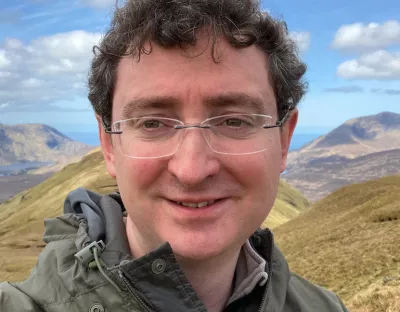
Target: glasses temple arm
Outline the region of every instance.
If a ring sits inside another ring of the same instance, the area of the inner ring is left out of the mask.
[[[103,116],[102,119],[102,123],[105,133],[110,134],[122,134],[122,131],[112,131],[111,126],[108,126]]]
[[[295,106],[293,104],[289,106],[287,110],[285,115],[281,119],[276,122],[276,126],[279,127],[283,126],[287,119],[289,118],[290,112]]]

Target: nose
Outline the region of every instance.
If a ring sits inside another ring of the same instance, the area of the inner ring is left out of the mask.
[[[201,129],[195,128],[185,129],[182,145],[169,161],[168,166],[169,172],[176,177],[181,184],[187,187],[194,187],[204,183],[206,181],[211,177],[217,175],[220,170],[220,163],[218,159],[217,154],[213,152],[206,142]],[[207,129],[203,131],[208,131]]]

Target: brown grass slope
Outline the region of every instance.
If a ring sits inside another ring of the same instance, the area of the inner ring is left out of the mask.
[[[344,187],[315,204],[310,210],[294,219],[278,227],[274,231],[277,242],[288,260],[292,270],[309,279],[338,293],[351,308],[351,311],[372,311],[376,312],[385,311],[400,311],[400,250],[399,246],[400,232],[400,176],[396,175],[368,182]]]
[[[80,162],[69,165],[41,184],[20,194],[0,205],[0,281],[5,280],[15,281],[25,279],[35,263],[37,256],[43,247],[42,238],[44,219],[54,217],[61,214],[64,200],[69,192],[79,187],[84,187],[103,194],[114,192],[117,188],[115,180],[109,177],[105,169],[103,157],[98,149],[83,158]],[[309,207],[309,202],[296,190],[283,181],[279,188],[278,198],[270,215],[265,224],[271,227],[281,224],[303,212]]]

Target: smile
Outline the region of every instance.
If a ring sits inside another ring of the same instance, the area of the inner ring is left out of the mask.
[[[209,201],[206,201],[198,203],[180,202],[174,202],[178,204],[186,207],[195,208],[202,208],[210,205],[214,203],[217,200],[213,200]]]

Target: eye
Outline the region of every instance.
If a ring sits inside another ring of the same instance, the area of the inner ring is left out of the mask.
[[[252,119],[245,116],[242,116],[238,117],[229,117],[222,120],[221,125],[226,127],[233,128],[239,128],[252,127],[254,126],[254,122]]]
[[[247,125],[247,123],[243,120],[236,118],[229,118],[231,119],[226,119],[225,121],[225,125],[231,127],[239,127]]]
[[[159,120],[153,119],[149,120],[145,120],[143,123],[143,127],[147,129],[154,129],[159,128],[165,125]]]

